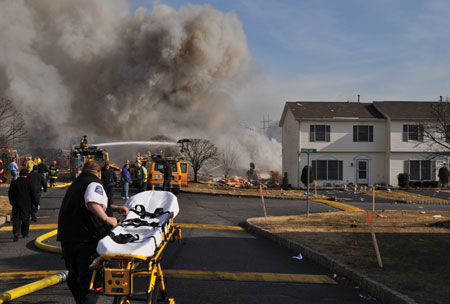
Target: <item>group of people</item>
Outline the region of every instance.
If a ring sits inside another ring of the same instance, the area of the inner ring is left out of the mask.
[[[34,167],[37,166],[37,172],[43,176],[44,180],[48,180],[50,187],[54,187],[59,174],[59,168],[55,159],[52,164],[47,166],[47,164],[39,158],[34,159],[36,160],[31,159],[31,157],[25,156],[23,162],[22,169],[26,170],[27,174],[32,172]],[[14,158],[9,165],[8,168],[10,172],[11,176],[11,180],[17,180],[19,177],[19,167]]]
[[[111,228],[117,225],[117,220],[114,216],[114,212],[120,212],[127,215],[129,211],[127,207],[113,204],[113,195],[118,179],[109,162],[105,162],[103,168],[98,161],[93,160],[85,163],[82,172],[66,191],[59,213],[57,241],[61,243],[62,253],[68,273],[67,283],[71,292],[77,303],[96,303],[98,295],[89,292],[89,287],[92,271],[89,267],[96,256],[96,248],[99,240],[110,233]],[[21,169],[16,166],[11,166],[10,170],[13,177],[8,193],[10,202],[13,207],[12,215],[13,221],[13,240],[17,242],[21,233],[23,238],[28,238],[30,217],[35,220],[36,213],[40,208],[40,199],[42,191],[47,192],[46,174],[50,180],[50,186],[55,184],[51,180],[54,170],[51,166],[45,169],[43,165],[33,164],[31,172],[28,172],[28,158]],[[145,191],[147,186],[147,170],[138,160],[133,178],[138,184],[138,191]],[[121,174],[122,190],[122,198],[128,199],[129,185],[132,180],[129,161],[123,167]],[[164,172],[164,183],[163,190],[170,190],[170,182],[172,174],[170,165],[166,162]],[[14,176],[19,171],[18,177]]]
[[[133,181],[136,183],[138,192],[146,191],[148,182],[148,173],[147,169],[139,159],[136,160],[135,167],[134,176]],[[122,187],[122,199],[128,199],[128,195],[129,185],[132,179],[130,172],[130,165],[128,161],[123,167],[121,175]],[[162,188],[163,191],[171,191],[171,185],[170,183],[172,179],[172,172],[170,164],[166,160],[164,163],[163,176],[164,180]]]

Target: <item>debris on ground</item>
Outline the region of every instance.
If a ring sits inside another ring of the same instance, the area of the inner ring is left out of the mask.
[[[293,256],[290,258],[301,260],[303,259],[303,257],[301,253],[300,252],[297,256]]]
[[[446,228],[450,229],[450,221],[442,221],[434,223],[433,223],[428,226],[432,227],[437,227]]]
[[[219,180],[218,181],[219,184],[223,184],[232,187],[238,187],[236,188],[244,187],[248,182],[244,179],[240,177],[236,176],[233,176],[233,177],[229,179],[227,178],[222,178]]]
[[[377,299],[368,294],[363,294],[361,293],[359,294],[360,298],[368,300],[375,300]]]

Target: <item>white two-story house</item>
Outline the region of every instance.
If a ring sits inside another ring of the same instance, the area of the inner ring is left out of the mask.
[[[310,153],[310,163],[318,186],[333,186],[354,183],[362,185],[383,184],[397,186],[399,173],[409,173],[411,181],[431,181],[436,179],[437,168],[448,164],[448,159],[439,153],[437,148],[429,145],[423,140],[423,129],[426,124],[434,119],[430,110],[431,102],[401,102],[383,101],[370,103],[340,102],[286,102],[280,122],[282,130],[282,159],[283,173],[287,173],[289,183],[294,187],[304,187],[300,180],[301,171],[307,164],[307,153],[302,153],[302,149],[315,149],[316,153]]]

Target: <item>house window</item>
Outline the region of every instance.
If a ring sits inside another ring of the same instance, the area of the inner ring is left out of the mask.
[[[356,142],[373,142],[373,126],[354,125],[353,128],[353,141]]]
[[[339,160],[312,160],[312,166],[313,172],[316,180],[343,180],[343,161]]]
[[[310,142],[330,142],[330,126],[328,125],[310,125]]]
[[[414,181],[425,180],[431,180],[431,161],[429,160],[410,160],[409,163],[409,170],[410,180]]]
[[[411,125],[403,125],[403,141],[423,141],[423,136],[424,130],[423,125],[420,125],[415,124]]]

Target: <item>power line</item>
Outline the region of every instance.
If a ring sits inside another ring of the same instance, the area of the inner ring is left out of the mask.
[[[270,123],[271,121],[268,113],[267,118],[267,120],[264,114],[263,117],[263,121],[260,122],[264,125],[263,126],[261,129],[262,129],[264,133],[266,133],[268,128],[270,127]]]

